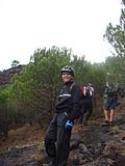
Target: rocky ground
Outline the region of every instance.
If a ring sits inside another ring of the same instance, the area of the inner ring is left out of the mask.
[[[87,126],[80,127],[76,125],[74,127],[71,139],[71,149],[69,158],[68,162],[68,166],[125,166],[125,111],[123,111],[118,113],[117,117],[113,126],[101,126],[102,122],[98,121],[91,121],[89,125]],[[45,156],[45,152],[43,142],[40,137],[38,138],[36,142],[32,143],[27,142],[27,144],[23,145],[17,145],[3,150],[0,154],[0,166],[42,166],[46,162],[44,156]]]
[[[103,127],[99,124],[94,124],[84,129],[80,129],[78,132],[80,134],[75,133],[72,135],[72,139],[71,144],[76,143],[76,148],[73,144],[74,147],[71,152],[70,154],[69,161],[69,166],[125,166],[125,127],[124,120],[119,119],[114,126],[103,126]]]

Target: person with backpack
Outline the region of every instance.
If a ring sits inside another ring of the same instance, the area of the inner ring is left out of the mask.
[[[80,101],[80,90],[79,85],[76,84],[74,80],[74,72],[73,68],[69,66],[66,66],[61,69],[61,77],[63,82],[63,86],[60,91],[59,95],[58,95],[55,107],[55,112],[48,128],[45,137],[45,148],[50,160],[48,166],[66,166],[70,148],[70,138],[72,129],[74,122],[74,120],[78,118],[79,117]]]
[[[87,124],[88,126],[88,121],[92,114],[93,110],[93,103],[95,103],[95,91],[91,83],[86,84],[88,85],[83,85],[80,87],[81,95],[80,103],[81,107],[81,115],[79,119],[79,122],[78,122],[81,126],[82,124],[86,126]]]
[[[116,107],[117,106],[121,103],[118,102],[118,90],[115,88],[114,87],[112,83],[106,82],[105,89],[104,88],[103,102],[103,106],[104,112],[105,122],[102,124],[103,126],[108,125],[113,125],[114,113],[114,111]]]

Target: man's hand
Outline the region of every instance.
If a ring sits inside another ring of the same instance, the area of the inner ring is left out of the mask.
[[[65,124],[65,129],[72,129],[73,125],[73,122],[71,120],[67,120]]]

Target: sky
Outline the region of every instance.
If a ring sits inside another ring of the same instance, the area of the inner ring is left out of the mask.
[[[86,0],[0,0],[0,59],[0,70],[6,69],[10,68],[13,60],[18,60],[22,64],[27,64],[36,49],[45,47],[49,48],[54,45],[58,47],[66,47],[73,50],[73,53],[79,56],[85,55],[85,59],[92,63],[97,62],[103,62],[107,56],[111,56],[111,52],[113,49],[107,41],[103,39],[103,35],[109,22],[110,22],[114,25],[119,24],[119,19],[121,11],[121,0],[92,0],[94,1]]]

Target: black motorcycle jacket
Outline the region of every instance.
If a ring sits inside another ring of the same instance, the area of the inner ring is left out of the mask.
[[[60,91],[59,95],[57,99],[56,106],[56,113],[61,113],[66,112],[68,114],[69,118],[69,119],[73,120],[77,118],[78,118],[80,110],[80,90],[79,86],[75,83],[73,82],[75,81],[71,81],[69,82],[64,84],[64,85]]]

